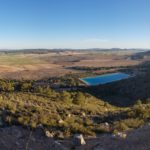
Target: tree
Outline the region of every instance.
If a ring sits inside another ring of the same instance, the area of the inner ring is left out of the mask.
[[[9,82],[7,82],[1,81],[0,84],[0,90],[2,91],[9,92],[14,91],[14,87],[13,83]]]
[[[74,104],[80,105],[84,105],[85,103],[85,101],[86,99],[84,94],[80,92],[77,92],[77,93],[73,101]]]
[[[25,82],[27,83],[22,83],[21,86],[21,91],[30,91],[32,87],[32,85],[29,81],[29,83]]]
[[[64,91],[59,95],[61,96],[61,100],[65,102],[66,103],[71,103],[72,102],[71,95],[69,92],[65,91]]]

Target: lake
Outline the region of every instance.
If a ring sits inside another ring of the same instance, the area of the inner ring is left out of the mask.
[[[124,79],[126,79],[132,76],[128,75],[130,74],[121,73],[117,72],[119,73],[111,73],[97,76],[93,77],[80,78],[80,80],[86,84],[86,85],[90,85],[92,86],[96,85],[100,85],[112,82],[117,81]]]

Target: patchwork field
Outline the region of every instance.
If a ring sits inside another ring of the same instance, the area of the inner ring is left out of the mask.
[[[134,60],[130,59],[130,55],[131,56],[137,51],[105,51],[107,52],[101,51],[70,51],[65,51],[52,52],[44,53],[23,53],[19,52],[19,53],[15,52],[9,53],[1,53],[0,56],[0,78],[5,78],[20,79],[24,78],[25,79],[39,79],[51,76],[59,76],[72,73],[81,73],[84,71],[80,70],[76,70],[71,68],[74,67],[112,67],[127,66],[131,66],[136,65],[142,62],[144,60]],[[98,73],[102,73],[105,72],[105,69],[101,69]],[[112,71],[114,70],[109,70]]]

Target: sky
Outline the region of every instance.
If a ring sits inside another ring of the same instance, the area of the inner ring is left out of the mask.
[[[86,48],[150,48],[150,0],[0,0],[0,49],[18,49],[41,48]]]

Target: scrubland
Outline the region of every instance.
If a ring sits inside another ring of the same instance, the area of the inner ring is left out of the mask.
[[[59,140],[66,146],[71,149],[71,138],[74,134],[78,133],[83,135],[88,143],[82,148],[87,150],[96,146],[101,148],[102,144],[99,142],[103,140],[103,147],[108,147],[110,146],[116,148],[113,144],[114,143],[120,146],[116,149],[123,148],[127,148],[129,142],[130,144],[140,141],[135,137],[139,130],[140,130],[141,139],[145,140],[147,135],[149,134],[148,129],[150,118],[150,63],[149,53],[139,53],[132,50],[108,51],[89,51],[85,50],[73,51],[46,51],[44,52],[40,50],[38,52],[34,50],[30,52],[26,51],[8,52],[0,52],[0,125],[1,127],[0,134],[3,138],[7,137],[12,141],[14,136],[11,135],[13,129],[21,134],[28,135],[31,139],[25,136],[24,137],[29,140],[22,142],[24,143],[33,142],[35,147],[38,148],[35,138],[32,139],[32,134],[37,136],[41,143],[45,143],[48,140],[45,133],[48,133],[54,139]],[[122,72],[130,74],[133,77],[123,80],[103,85],[93,86],[87,86],[80,82],[79,78],[81,77],[94,76],[110,72]],[[127,134],[126,140],[115,137],[119,133],[123,133]],[[11,147],[11,144],[5,144],[5,147]],[[16,134],[15,138],[20,142]],[[120,144],[125,144],[122,148]],[[39,133],[39,128],[42,133]],[[32,147],[32,144],[28,144]],[[43,145],[47,147],[47,144]]]

